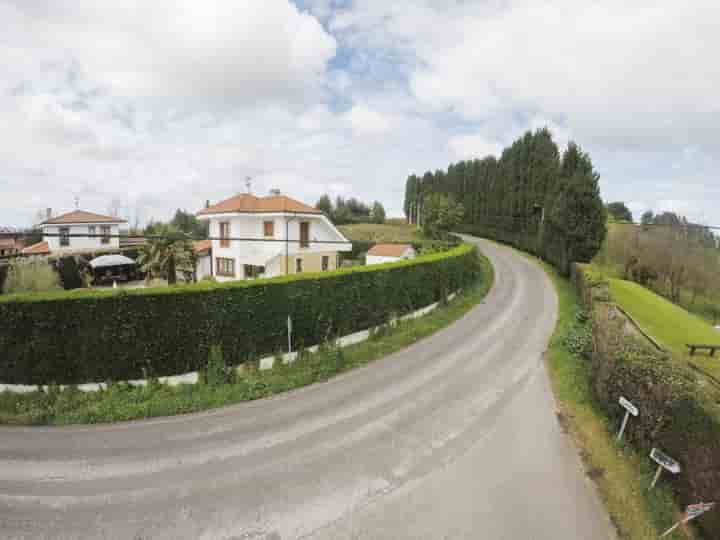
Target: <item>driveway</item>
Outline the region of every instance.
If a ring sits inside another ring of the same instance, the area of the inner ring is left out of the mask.
[[[497,281],[485,301],[452,326],[400,352],[326,382],[269,399],[194,415],[106,426],[0,429],[0,538],[209,539],[503,539],[602,540],[615,535],[591,482],[585,478],[576,450],[560,428],[542,357],[556,320],[557,300],[552,285],[540,267],[505,247],[478,240],[495,267]]]

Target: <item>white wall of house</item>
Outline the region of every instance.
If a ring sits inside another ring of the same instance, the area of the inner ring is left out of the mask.
[[[366,265],[385,264],[383,263],[397,262],[403,260],[416,258],[416,253],[413,248],[409,248],[399,257],[368,255],[366,257]]]
[[[234,260],[235,277],[222,276],[215,272],[215,276],[218,281],[229,281],[245,278],[244,265],[265,266],[265,277],[285,274],[284,257],[286,253],[290,256],[307,253],[350,251],[353,247],[334,227],[324,215],[304,214],[289,215],[278,213],[233,214],[229,213],[198,217],[210,220],[209,230],[212,241],[212,256],[214,269],[218,269],[217,258]],[[220,239],[220,225],[223,221],[230,224],[230,237],[258,239],[255,241],[230,240],[229,246],[222,246]],[[300,222],[309,222],[309,247],[300,247]],[[270,237],[264,236],[264,224],[267,220],[273,223],[274,234]],[[338,244],[326,244],[321,241],[343,242]],[[293,241],[286,243],[286,229],[288,238]]]
[[[47,241],[51,252],[105,249],[119,249],[119,224],[115,223],[99,223],[95,224],[48,225],[43,226],[44,241]],[[110,237],[107,243],[103,243],[102,237],[76,236],[72,235],[86,235],[93,234],[98,235],[102,234],[102,226],[109,227]],[[69,229],[70,236],[68,240],[69,245],[65,246],[61,246],[61,238],[58,236],[63,228]]]
[[[197,258],[196,267],[196,274],[197,280],[201,280],[208,276],[212,276],[212,260],[210,255],[205,255]]]

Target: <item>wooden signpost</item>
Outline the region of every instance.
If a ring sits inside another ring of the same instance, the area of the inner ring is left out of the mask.
[[[619,403],[626,411],[617,438],[619,442],[622,438],[630,415],[637,417],[639,413],[639,411],[636,406],[632,404],[629,400],[621,396],[619,399]]]
[[[661,535],[660,539],[670,534],[682,524],[688,523],[688,522],[713,509],[716,503],[714,501],[709,503],[700,503],[688,506],[682,519]]]
[[[290,316],[291,315],[288,315],[287,321],[287,325],[288,347],[288,354],[292,353],[292,320]]]
[[[652,448],[650,455],[650,458],[658,464],[658,468],[655,475],[652,483],[650,489],[654,488],[658,480],[663,469],[667,470],[674,474],[678,474],[682,471],[679,463],[669,456],[656,448]]]

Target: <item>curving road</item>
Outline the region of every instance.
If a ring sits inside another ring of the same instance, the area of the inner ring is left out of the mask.
[[[600,540],[614,537],[612,527],[571,443],[559,427],[542,357],[556,320],[557,302],[551,283],[538,265],[508,249],[478,240],[496,268],[496,283],[485,301],[457,323],[403,351],[324,383],[276,397],[195,415],[107,426],[54,428],[0,428],[0,537],[7,539],[273,539],[507,539]]]

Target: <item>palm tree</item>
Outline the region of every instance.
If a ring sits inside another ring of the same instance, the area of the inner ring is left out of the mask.
[[[153,238],[149,239],[138,257],[138,262],[142,270],[146,275],[146,281],[150,282],[154,278],[165,278],[170,286],[177,282],[177,272],[181,271],[186,277],[194,274],[195,265],[194,254],[188,235],[171,225],[156,224],[151,231]]]

